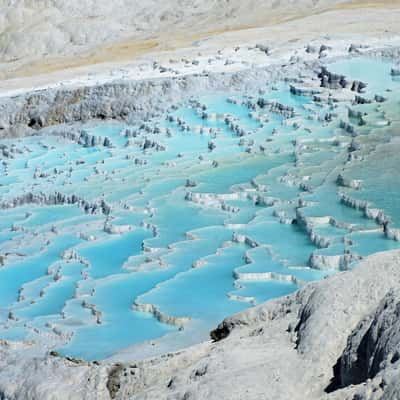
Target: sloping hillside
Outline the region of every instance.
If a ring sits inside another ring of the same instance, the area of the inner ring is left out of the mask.
[[[119,41],[153,39],[159,42],[168,42],[171,34],[176,35],[183,32],[195,34],[264,25],[273,22],[292,18],[296,16],[315,13],[346,1],[342,0],[221,0],[148,0],[144,1],[134,0],[81,0],[0,0],[0,62],[7,62],[30,58],[36,58],[72,54]]]

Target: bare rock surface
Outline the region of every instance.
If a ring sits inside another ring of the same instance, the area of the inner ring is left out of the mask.
[[[335,368],[336,374],[336,379],[331,386],[331,389],[362,383],[367,380],[375,378],[378,374],[383,372],[383,376],[388,375],[388,371],[393,368],[400,358],[400,291],[392,289],[388,292],[381,301],[376,309],[362,320],[353,331],[348,340],[347,345]],[[387,382],[382,385],[386,386]]]

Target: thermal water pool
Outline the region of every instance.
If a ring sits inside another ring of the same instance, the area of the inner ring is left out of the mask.
[[[375,252],[399,247],[397,241],[388,238],[376,213],[367,210],[379,209],[385,216],[385,224],[396,229],[399,223],[397,156],[400,147],[399,136],[400,82],[390,75],[392,62],[363,58],[331,63],[328,70],[368,84],[364,93],[352,93],[347,88],[348,100],[334,101],[336,90],[321,90],[321,96],[295,95],[288,82],[264,88],[257,94],[209,94],[195,98],[160,117],[134,125],[111,122],[94,122],[79,126],[61,126],[43,130],[39,136],[1,141],[3,156],[0,168],[0,339],[51,341],[60,354],[90,360],[105,359],[135,344],[175,334],[182,347],[207,338],[209,331],[224,317],[269,299],[291,293],[307,282],[321,279],[337,271],[353,267],[360,258]],[[64,134],[68,130],[79,133],[73,138]],[[364,102],[355,102],[355,96],[363,96]],[[189,333],[195,327],[197,335]]]

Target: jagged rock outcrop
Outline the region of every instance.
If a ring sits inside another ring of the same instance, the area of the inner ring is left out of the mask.
[[[347,81],[345,76],[329,72],[327,68],[323,66],[321,69],[321,72],[317,75],[320,79],[321,85],[321,87],[325,88],[334,89],[341,89],[345,88],[349,86],[349,82]]]
[[[87,131],[83,130],[78,131],[74,129],[68,128],[63,128],[49,129],[47,133],[55,136],[59,136],[75,142],[85,147],[93,147],[97,146],[112,147],[111,139],[107,137],[102,137],[94,135],[89,134]]]
[[[33,134],[39,129],[53,125],[78,121],[83,122],[95,119],[107,120],[112,119],[122,120],[134,123],[168,111],[172,105],[188,99],[200,90],[233,90],[252,87],[256,88],[283,77],[295,71],[296,66],[288,66],[279,70],[273,67],[263,68],[227,73],[212,73],[181,76],[138,81],[118,81],[91,86],[41,90],[27,93],[10,98],[0,98],[0,114],[4,122],[0,131],[0,137]],[[75,138],[86,145],[86,137],[80,138],[80,132]],[[87,143],[91,145],[92,137]]]
[[[359,180],[351,179],[347,178],[341,174],[339,174],[336,180],[336,183],[338,186],[351,188],[357,190],[361,188],[362,182],[363,181]]]
[[[346,348],[338,361],[335,378],[337,387],[342,387],[362,383],[369,379],[373,379],[376,375],[387,367],[397,363],[400,359],[400,291],[391,290],[384,297],[374,312],[364,318],[357,326],[352,333],[348,340]]]
[[[396,77],[400,77],[400,68],[392,68],[391,71],[391,76]]]
[[[74,194],[68,195],[60,192],[56,192],[48,194],[42,192],[36,193],[29,192],[14,198],[0,202],[0,209],[7,209],[25,205],[27,204],[50,205],[76,205],[81,208],[87,213],[94,214],[100,212],[106,215],[109,215],[112,207],[103,200],[95,201],[88,201],[79,196]]]
[[[355,80],[356,81],[350,81],[343,75],[337,74],[330,72],[325,66],[321,66],[321,72],[317,75],[320,80],[320,86],[324,88],[333,89],[343,89],[348,88],[352,91],[359,93],[363,93],[367,85],[363,82]]]
[[[310,267],[319,270],[331,270],[344,271],[348,269],[352,263],[360,260],[359,256],[350,253],[348,254],[326,255],[317,254],[313,254],[310,256],[309,263]]]
[[[151,314],[159,321],[166,324],[175,326],[182,327],[191,320],[190,318],[184,317],[177,317],[169,315],[160,311],[156,305],[152,304],[142,304],[136,301],[133,305],[133,309],[145,313]]]
[[[312,97],[312,96],[320,93],[321,91],[316,88],[301,87],[291,84],[290,87],[290,92],[295,95],[300,96],[307,96]]]
[[[263,98],[259,98],[257,101],[257,105],[261,108],[266,108],[271,112],[278,114],[284,117],[285,118],[292,118],[295,116],[295,112],[293,107],[289,106],[287,106],[276,101],[273,101],[267,100]]]
[[[374,220],[377,224],[382,225],[384,231],[388,236],[393,235],[394,240],[396,236],[396,229],[392,230],[390,226],[391,221],[390,217],[386,215],[384,211],[376,208],[371,207],[370,203],[366,200],[356,199],[344,193],[339,193],[340,201],[344,204],[355,209],[361,210],[367,218]]]
[[[341,120],[339,124],[339,127],[348,133],[353,136],[356,136],[356,131],[353,125],[349,123],[342,120]]]

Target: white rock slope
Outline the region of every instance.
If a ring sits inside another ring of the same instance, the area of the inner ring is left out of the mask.
[[[346,1],[334,0],[291,0],[287,1],[265,0],[225,0],[221,1],[205,0],[143,0],[88,0],[84,1],[72,0],[0,0],[0,61],[11,61],[26,57],[36,58],[51,55],[70,54],[99,45],[130,39],[146,39],[153,36],[162,38],[166,31],[175,32],[183,31],[199,32],[237,28],[250,25],[256,25],[275,18],[287,18],[300,13],[312,13]]]

